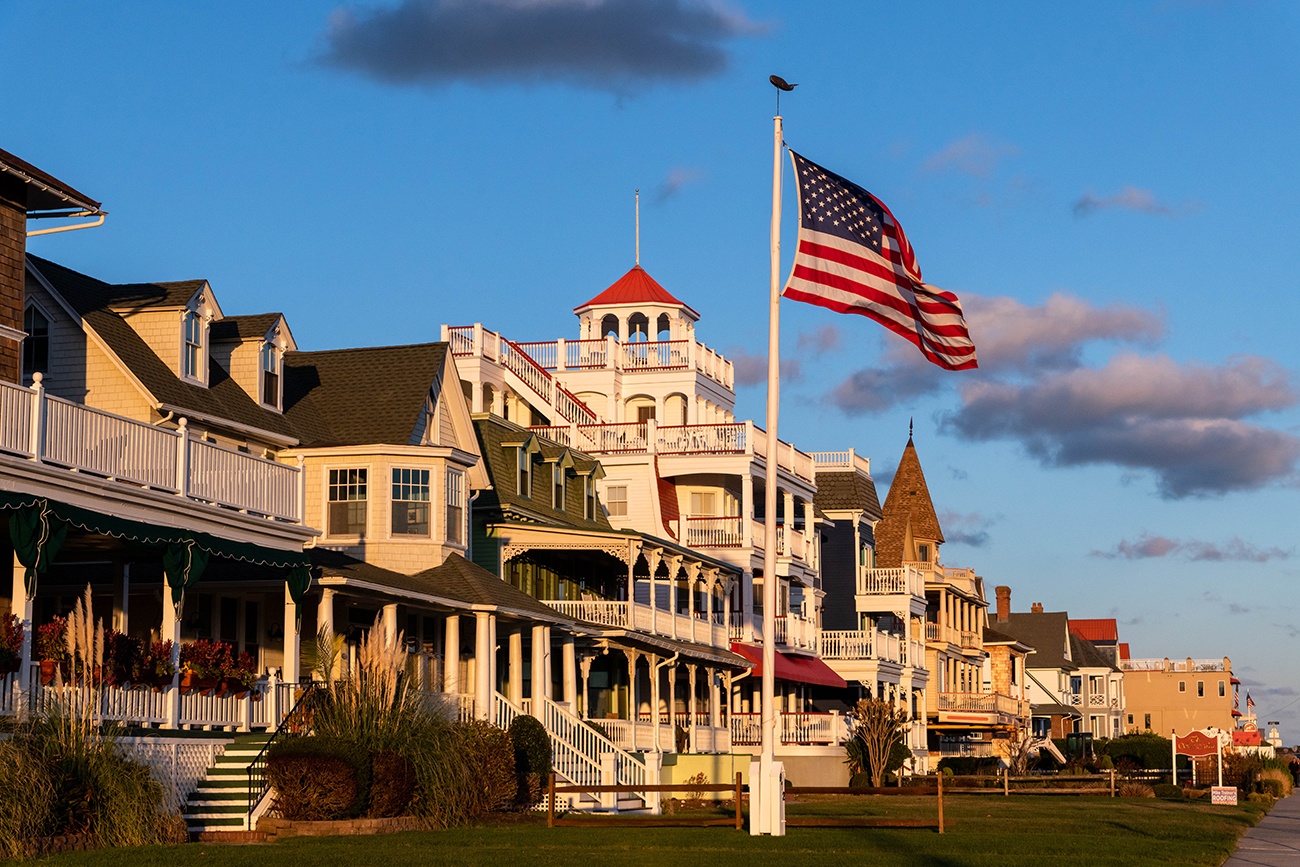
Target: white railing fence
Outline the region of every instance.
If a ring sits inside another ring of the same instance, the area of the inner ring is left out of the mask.
[[[39,374],[31,389],[0,382],[0,451],[81,473],[174,494],[218,506],[295,523],[301,522],[301,469],[194,438],[182,417],[175,429],[161,427],[99,410],[45,393]]]

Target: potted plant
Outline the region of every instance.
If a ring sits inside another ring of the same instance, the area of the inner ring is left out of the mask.
[[[133,682],[139,658],[144,650],[144,642],[140,639],[133,638],[119,631],[110,629],[105,632],[104,645],[103,679],[105,684],[112,687],[124,687]]]
[[[147,644],[141,641],[141,650],[132,668],[132,684],[147,685],[157,690],[171,685],[175,672],[175,668],[172,662],[173,644],[170,640],[157,640]]]
[[[223,686],[225,690],[232,693],[241,698],[247,695],[253,688],[257,682],[256,661],[252,654],[245,652],[240,652],[233,666],[226,670],[223,679]],[[254,693],[254,698],[261,698],[258,694]]]
[[[182,645],[180,656],[182,668],[182,687],[203,690],[212,690],[219,687],[225,672],[234,666],[231,644],[225,642],[200,639],[190,644]]]
[[[14,614],[10,614],[0,619],[0,675],[18,672],[21,665],[22,643],[24,634],[21,620]]]
[[[66,675],[68,667],[69,657],[66,641],[67,617],[55,616],[51,621],[38,627],[36,641],[36,654],[40,661],[42,684],[48,685],[54,682],[56,670],[60,670]]]

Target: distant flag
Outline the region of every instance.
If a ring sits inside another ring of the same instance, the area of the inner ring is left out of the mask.
[[[912,247],[887,206],[863,188],[791,151],[799,187],[800,227],[793,270],[783,296],[840,312],[865,315],[916,345],[929,361],[951,371],[977,367],[975,350],[956,295],[923,283]]]
[[[1248,691],[1246,698],[1246,707],[1248,713],[1253,710],[1255,704],[1252,699]]]

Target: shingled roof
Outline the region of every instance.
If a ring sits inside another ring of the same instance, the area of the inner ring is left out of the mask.
[[[1035,648],[1035,652],[1027,658],[1027,667],[1037,669],[1058,669],[1073,671],[1078,667],[1064,656],[1068,636],[1068,614],[1064,612],[1042,612],[1038,613],[1011,613],[1006,621],[997,621],[996,628],[999,632],[1016,638],[1022,642]]]
[[[213,361],[209,368],[209,383],[207,388],[182,380],[113,308],[123,298],[134,299],[150,292],[160,300],[184,293],[187,301],[197,289],[175,288],[202,285],[203,281],[155,284],[108,284],[45,259],[28,255],[38,271],[105,343],[155,400],[198,417],[222,419],[292,439],[297,436],[288,421],[279,414],[263,408],[236,383],[219,363]]]
[[[411,444],[432,386],[445,364],[446,343],[428,343],[410,345],[307,352],[285,353],[284,412],[306,447],[359,444]]]
[[[895,568],[901,566],[904,559],[904,543],[909,527],[913,538],[943,544],[944,538],[912,438],[910,436],[891,484],[882,511],[883,517],[875,528],[876,562],[882,568]]]
[[[869,518],[877,519],[881,517],[882,512],[874,480],[854,470],[829,470],[816,472],[815,480],[817,489],[814,499],[814,506],[824,511],[843,510],[862,510]]]
[[[473,606],[489,606],[520,614],[540,617],[551,622],[572,623],[577,622],[516,588],[489,572],[455,553],[449,554],[443,564],[409,575],[378,567],[339,552],[315,548],[309,551],[313,566],[323,575],[355,580],[389,589],[397,593],[408,592]]]
[[[1118,670],[1112,657],[1110,657],[1090,641],[1072,633],[1070,637],[1073,661],[1080,667],[1097,668],[1105,668],[1109,670]]]
[[[283,315],[278,312],[260,314],[227,316],[212,323],[210,334],[211,339],[217,342],[254,339],[261,340]]]
[[[504,515],[542,522],[547,525],[585,530],[613,531],[603,510],[598,508],[592,519],[583,518],[582,485],[570,483],[566,487],[566,509],[562,512],[551,506],[551,479],[549,470],[541,471],[546,464],[534,464],[531,497],[521,496],[516,489],[516,448],[505,443],[519,443],[534,435],[530,431],[496,417],[485,418],[479,417],[474,424],[485,466],[492,482],[492,489],[482,492],[475,509],[499,508]],[[598,465],[597,461],[577,451],[569,450],[577,472],[590,472]],[[538,437],[543,459],[556,459],[565,447]]]
[[[614,283],[589,301],[575,308],[575,311],[594,306],[645,303],[678,306],[684,307],[697,316],[696,312],[671,294],[648,274],[641,266],[636,265]]]
[[[6,151],[0,149],[0,176],[7,176],[13,179],[0,185],[4,187],[7,196],[25,207],[26,211],[59,210],[71,207],[80,207],[88,210],[99,211],[101,204],[41,169]]]

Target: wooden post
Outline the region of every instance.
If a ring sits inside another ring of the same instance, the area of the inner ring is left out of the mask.
[[[1004,768],[1004,796],[1009,796],[1009,768]]]
[[[943,774],[941,769],[937,775],[937,790],[938,812],[938,830],[939,834],[944,834],[943,795]]]
[[[548,828],[554,828],[555,810],[555,797],[556,775],[553,771],[549,776],[548,783],[548,817],[547,815]]]
[[[734,800],[735,812],[735,830],[743,830],[742,806],[741,804],[742,794],[742,772],[736,772],[735,777],[735,796]]]
[[[1116,795],[1115,780],[1115,770],[1112,768],[1110,771],[1110,795],[1113,799]]]

